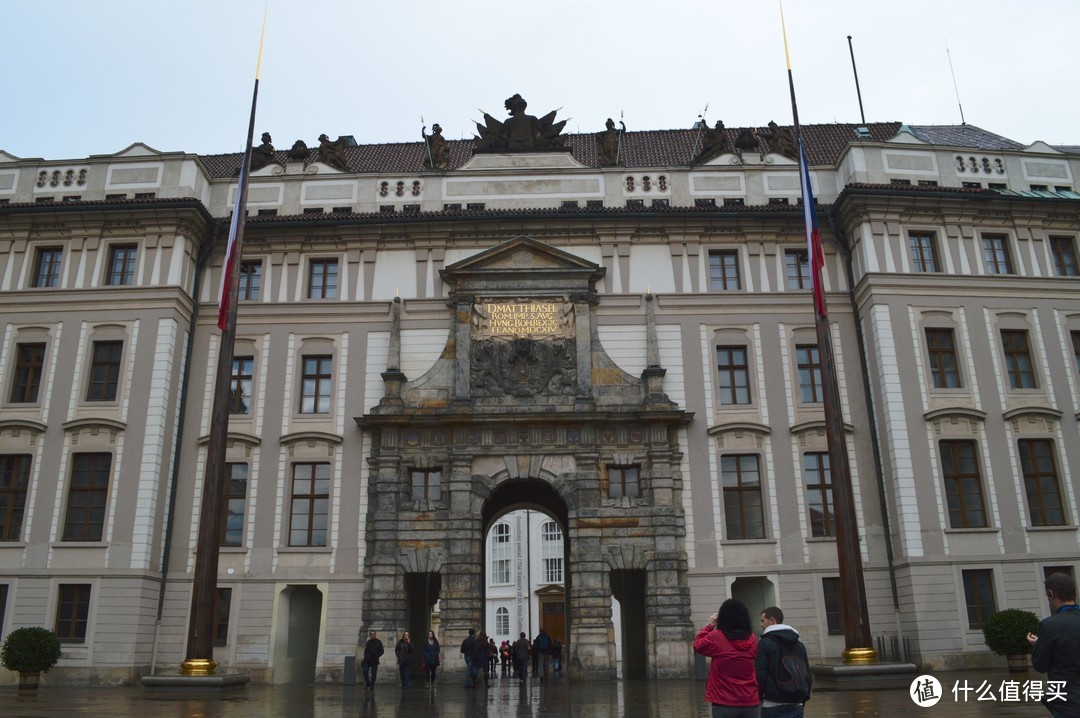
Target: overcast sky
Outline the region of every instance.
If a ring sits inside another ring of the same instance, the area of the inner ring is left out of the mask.
[[[360,144],[418,140],[422,118],[441,124],[448,139],[469,138],[482,110],[504,119],[503,100],[521,93],[537,117],[558,108],[569,132],[596,132],[623,111],[628,130],[689,128],[708,105],[706,120],[734,127],[792,123],[779,6],[775,0],[530,0],[411,0],[270,0],[255,135],[269,130],[279,150],[301,139],[314,147],[320,134],[353,135]],[[0,113],[0,148],[15,156],[72,159],[116,152],[139,140],[158,150],[210,154],[243,150],[265,0],[5,0],[4,7],[5,108]],[[867,0],[787,0],[784,11],[802,123],[860,121],[847,36],[852,35],[867,122],[899,121],[911,124],[957,124],[961,122],[953,71],[966,122],[1024,143],[1080,144],[1080,95],[1074,75],[1079,65],[1080,2],[1073,0],[908,0],[902,3]]]

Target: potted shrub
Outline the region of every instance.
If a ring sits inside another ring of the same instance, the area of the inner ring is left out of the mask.
[[[14,630],[9,633],[0,650],[0,662],[6,668],[19,673],[19,689],[37,689],[40,673],[46,672],[57,663],[61,655],[61,644],[54,632],[43,627],[25,627]]]
[[[1033,612],[1017,609],[1007,609],[991,615],[984,621],[983,630],[986,646],[992,651],[1007,658],[1010,672],[1026,672],[1028,668],[1028,655],[1033,650],[1026,637],[1029,632],[1036,632],[1039,624],[1037,616]]]

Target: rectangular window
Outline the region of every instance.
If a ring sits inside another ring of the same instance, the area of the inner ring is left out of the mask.
[[[840,583],[840,579],[836,577],[826,577],[822,578],[823,600],[828,634],[832,635],[843,634],[843,629],[840,614],[839,589]]]
[[[1080,276],[1074,240],[1070,237],[1050,236],[1050,243],[1057,275],[1062,276]]]
[[[323,462],[317,463],[297,463],[293,465],[289,542],[289,546],[322,547],[327,545],[327,537],[329,506],[330,464]]]
[[[220,546],[233,547],[243,546],[243,535],[246,512],[246,501],[249,467],[248,463],[227,463],[225,470],[226,479],[223,497],[222,508]]]
[[[37,403],[42,377],[46,345],[42,343],[17,344],[16,351],[16,363],[10,398],[10,403]]]
[[[511,538],[511,527],[505,523],[498,523],[493,528],[491,534],[491,581],[495,584],[507,584],[511,582],[510,576],[511,554],[512,549]]]
[[[936,272],[940,271],[936,252],[935,237],[934,233],[920,232],[911,232],[909,236],[909,246],[913,272]]]
[[[979,528],[987,526],[980,471],[976,455],[976,443],[971,440],[942,440],[940,444],[942,467],[951,528]]]
[[[412,501],[417,502],[423,501],[436,502],[441,501],[441,468],[433,468],[427,469],[411,468],[410,476]]]
[[[1031,522],[1035,526],[1065,525],[1066,521],[1060,493],[1060,487],[1052,441],[1045,439],[1027,439],[1019,441],[1019,451]]]
[[[958,368],[953,329],[944,328],[927,328],[925,332],[929,358],[929,366],[933,387],[938,389],[947,388],[961,388],[961,383]]]
[[[835,535],[835,525],[833,495],[829,458],[828,452],[809,452],[804,454],[803,461],[807,485],[807,498],[810,517],[812,537],[830,537]]]
[[[1048,565],[1043,567],[1044,580],[1054,573],[1064,573],[1070,577],[1074,577],[1073,565]]]
[[[260,299],[261,289],[262,261],[242,261],[239,266],[238,289],[238,299],[245,300],[251,301]]]
[[[123,349],[123,341],[98,341],[93,343],[89,382],[86,401],[116,401]]]
[[[981,629],[986,618],[997,611],[993,587],[993,573],[991,569],[962,570],[969,629]]]
[[[800,401],[805,404],[822,402],[822,369],[819,351],[817,345],[797,345],[796,350],[796,357],[800,391]]]
[[[118,245],[110,247],[108,272],[105,284],[113,286],[125,286],[133,284],[137,255],[137,247],[133,245]]]
[[[108,453],[78,453],[73,455],[73,465],[62,541],[102,541],[103,530],[106,511],[112,455]]]
[[[709,266],[710,290],[715,291],[728,291],[741,289],[738,259],[738,250],[714,251],[708,252]]]
[[[1080,331],[1071,331],[1071,337],[1075,362],[1078,372],[1080,372]]]
[[[1016,389],[1029,389],[1038,388],[1034,372],[1034,367],[1029,348],[1027,330],[1002,330],[1001,335],[1006,367],[1011,388]]]
[[[721,461],[723,496],[727,529],[727,538],[731,540],[765,538],[759,460],[758,455],[724,455]]]
[[[309,286],[308,299],[332,299],[337,297],[338,273],[338,259],[321,259],[319,260],[311,260],[310,265]]]
[[[544,583],[563,583],[563,559],[564,547],[561,529],[555,521],[546,521],[541,527],[542,561]]]
[[[300,414],[328,414],[330,410],[330,399],[332,379],[332,356],[304,356],[302,362],[303,368],[301,405]]]
[[[982,239],[984,260],[989,274],[1012,274],[1013,270],[1008,247],[1007,237],[999,235],[984,235]]]
[[[251,410],[252,385],[254,356],[238,356],[233,358],[232,365],[229,405],[229,413],[233,415],[249,415]]]
[[[810,269],[807,250],[786,250],[785,257],[786,285],[788,289],[811,289]]]
[[[32,286],[36,288],[49,288],[56,287],[59,280],[63,250],[59,247],[44,247],[37,250],[33,282]]]
[[[20,541],[29,483],[32,456],[28,454],[0,454],[0,541]]]
[[[719,394],[720,403],[724,405],[750,404],[749,372],[746,348],[737,346],[718,346],[716,350],[717,358]]]
[[[62,643],[85,643],[89,611],[91,588],[90,584],[59,584],[58,599],[55,627],[54,631]]]
[[[231,588],[217,588],[216,590],[214,615],[216,616],[215,633],[213,644],[215,646],[227,646],[229,622],[231,609]]]
[[[607,469],[608,475],[608,492],[609,498],[638,497],[640,488],[640,465],[609,465]]]

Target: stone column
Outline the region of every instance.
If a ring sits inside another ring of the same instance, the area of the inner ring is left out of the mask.
[[[483,592],[482,535],[479,501],[473,490],[471,470],[471,456],[463,453],[452,453],[443,500],[448,506],[447,558],[444,565],[440,606],[441,634],[444,662],[440,671],[464,678],[465,663],[458,649],[470,628],[479,630],[482,626],[483,608],[481,602]]]
[[[363,631],[375,628],[384,639],[406,624],[406,600],[404,588],[404,574],[398,559],[398,514],[400,454],[391,446],[383,445],[378,454],[368,459],[371,471],[367,525],[369,548],[365,561],[365,589],[363,601]]]

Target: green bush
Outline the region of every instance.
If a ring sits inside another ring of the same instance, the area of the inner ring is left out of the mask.
[[[1030,654],[1032,649],[1026,637],[1029,632],[1036,632],[1040,621],[1035,614],[1029,611],[1014,609],[1007,609],[991,615],[984,621],[983,630],[986,646],[996,654],[1005,656]]]
[[[43,627],[23,627],[9,633],[0,652],[0,662],[5,668],[22,673],[27,672],[46,672],[57,663],[61,655],[61,644],[54,632]]]

